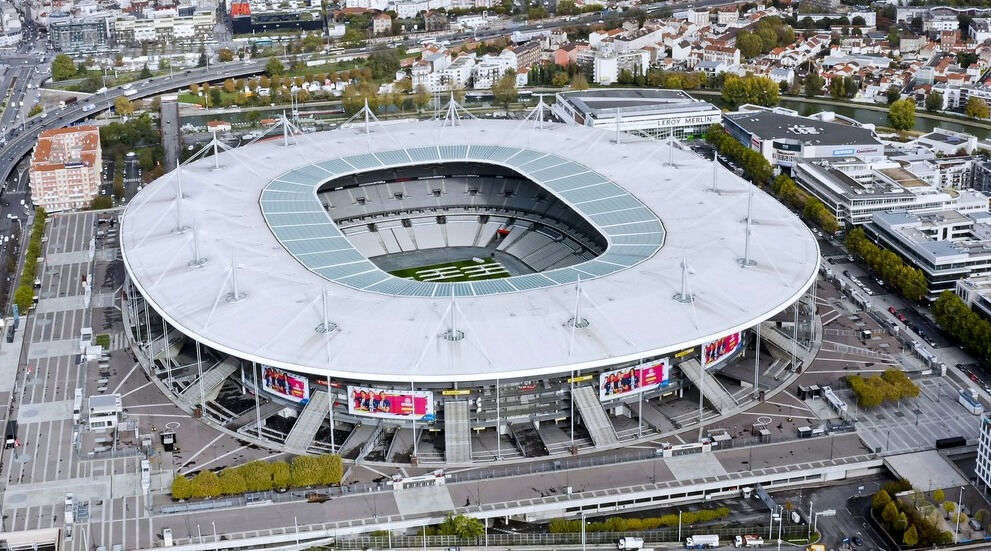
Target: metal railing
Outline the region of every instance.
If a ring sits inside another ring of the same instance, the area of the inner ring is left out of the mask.
[[[424,547],[469,546],[575,545],[582,543],[582,534],[576,533],[490,533],[485,536],[466,538],[448,535],[408,536],[368,536],[338,537],[335,542],[335,547],[345,549],[383,548],[397,547],[414,548]],[[631,536],[642,538],[647,542],[679,542],[690,536],[698,534],[714,534],[730,542],[735,536],[752,535],[763,537],[765,541],[776,540],[778,536],[777,526],[773,529],[774,535],[769,534],[770,527],[757,525],[745,527],[702,527],[678,529],[674,527],[633,532],[586,532],[584,541],[589,544],[603,544],[616,542],[619,538]],[[781,531],[782,540],[805,539],[809,534],[809,527],[805,525],[785,525]]]

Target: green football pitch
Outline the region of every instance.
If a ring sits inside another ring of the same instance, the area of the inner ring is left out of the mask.
[[[454,261],[425,266],[397,270],[389,273],[395,276],[419,281],[434,282],[461,282],[503,278],[511,274],[499,263],[489,257],[482,262],[477,262],[471,259],[467,260]]]

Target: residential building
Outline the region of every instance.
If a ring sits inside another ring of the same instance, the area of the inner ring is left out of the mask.
[[[372,18],[372,29],[373,35],[391,34],[392,26],[392,17],[386,13],[380,13]]]
[[[36,206],[43,207],[48,213],[83,208],[89,205],[98,194],[101,182],[102,160],[99,130],[96,126],[78,126],[44,131],[40,134],[31,158],[29,173],[32,200]]]
[[[977,138],[973,135],[940,128],[936,128],[935,130],[916,139],[918,143],[932,150],[933,152],[945,155],[950,155],[958,153],[962,150],[967,154],[973,153],[977,146]]]
[[[989,39],[991,39],[991,19],[987,18],[973,18],[969,25],[969,35],[976,43],[980,44]]]
[[[211,41],[216,25],[216,12],[212,10],[202,10],[187,16],[165,16],[152,19],[129,17],[117,18],[114,27],[115,40],[120,44],[133,45],[144,43],[175,44],[190,44]]]
[[[114,17],[108,13],[78,19],[68,18],[50,24],[48,31],[49,40],[53,48],[58,52],[75,53],[93,53],[107,51],[113,47]]]

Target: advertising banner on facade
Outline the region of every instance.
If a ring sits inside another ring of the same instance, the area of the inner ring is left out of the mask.
[[[366,387],[348,386],[348,406],[350,414],[374,417],[400,419],[420,419],[428,421],[434,419],[434,408],[433,393],[429,391],[404,391]]]
[[[266,365],[263,369],[263,375],[262,388],[267,391],[280,397],[297,402],[301,402],[308,401],[309,397],[308,381],[305,377],[298,375],[289,373]]]
[[[664,386],[668,384],[669,372],[669,360],[665,358],[645,365],[604,372],[599,377],[599,393],[600,401],[608,400],[649,390],[659,386]]]
[[[742,333],[738,332],[721,338],[709,343],[705,347],[705,367],[707,368],[718,363],[738,350],[742,344]]]

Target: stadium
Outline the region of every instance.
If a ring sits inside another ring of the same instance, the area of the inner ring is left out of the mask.
[[[284,135],[189,162],[146,187],[127,207],[121,222],[121,248],[126,269],[123,308],[132,348],[159,387],[185,411],[244,439],[295,453],[337,452],[352,460],[448,465],[588,452],[630,445],[738,411],[773,386],[772,370],[799,369],[794,350],[809,346],[815,331],[813,285],[819,266],[818,245],[805,225],[775,199],[679,143],[539,120],[473,120],[449,116],[441,121],[347,124],[334,131],[295,135],[287,123]]]

